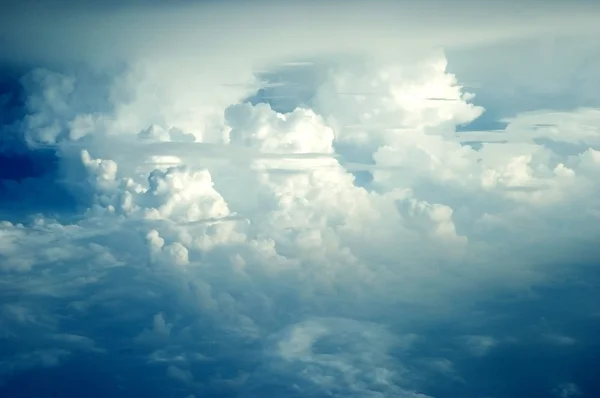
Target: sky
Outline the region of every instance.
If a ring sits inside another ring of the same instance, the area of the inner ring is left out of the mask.
[[[345,1],[106,1],[26,0],[0,5],[0,396],[8,398],[68,397],[227,398],[231,397],[482,398],[599,397],[598,360],[600,353],[600,90],[600,4],[592,1]]]

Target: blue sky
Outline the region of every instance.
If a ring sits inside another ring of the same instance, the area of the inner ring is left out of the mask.
[[[600,78],[599,7],[589,1],[509,3],[379,1],[369,2],[179,2],[72,3],[59,1],[2,5],[0,36],[0,397],[361,397],[439,398],[598,397],[600,388],[596,380],[600,325],[599,261],[600,213]]]

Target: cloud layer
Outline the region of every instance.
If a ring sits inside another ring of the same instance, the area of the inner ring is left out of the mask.
[[[468,129],[487,115],[487,102],[503,82],[463,66],[480,55],[477,44],[499,49],[516,36],[535,48],[562,11],[556,3],[530,23],[507,8],[486,25],[464,4],[428,17],[420,29],[398,5],[382,4],[368,12],[352,2],[338,14],[349,26],[334,32],[328,5],[256,7],[252,24],[241,16],[251,11],[241,5],[231,11],[212,3],[173,7],[108,6],[100,11],[111,18],[104,29],[90,7],[67,8],[57,1],[48,11],[57,18],[25,33],[23,26],[38,17],[17,7],[9,10],[15,18],[0,29],[17,37],[16,43],[2,44],[5,65],[19,65],[18,81],[7,72],[2,101],[0,205],[0,395],[39,396],[309,397],[592,396],[599,391],[590,373],[598,328],[597,294],[600,221],[600,104],[591,95],[570,108],[561,103],[542,109],[493,109],[505,127]],[[577,22],[553,32],[566,43],[589,36],[586,20],[598,10],[581,4],[560,17]],[[80,53],[56,47],[65,37],[58,22],[83,35],[72,39]],[[569,88],[531,83],[530,94],[563,93]],[[469,87],[468,78],[479,75],[492,89]],[[509,34],[499,30],[506,19],[515,22],[516,30]],[[434,10],[432,3],[412,11],[417,16]],[[272,33],[284,24],[290,28],[277,39]],[[314,16],[314,28],[306,29],[304,16]],[[39,43],[25,48],[23,41],[42,37]],[[454,29],[462,19],[474,21],[463,29]],[[566,82],[574,78],[566,72],[555,74]],[[393,30],[400,19],[407,26]],[[568,71],[570,63],[555,68]]]

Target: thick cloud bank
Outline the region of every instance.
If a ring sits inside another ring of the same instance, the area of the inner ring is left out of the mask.
[[[418,397],[597,397],[600,387],[594,379],[600,327],[597,286],[600,249],[600,102],[591,92],[567,92],[572,76],[562,62],[551,90],[533,80],[526,95],[569,97],[539,109],[520,105],[516,82],[507,78],[504,99],[467,81],[473,75],[497,88],[503,83],[463,66],[486,46],[507,45],[514,37],[497,29],[500,21],[515,19],[515,35],[528,43],[504,62],[532,57],[531,48],[546,44],[547,23],[560,17],[557,3],[529,24],[505,9],[490,25],[477,21],[460,31],[447,21],[476,17],[466,6],[444,18],[425,18],[427,6],[414,12],[441,33],[417,39],[389,39],[394,20],[389,14],[376,30],[376,17],[400,11],[386,3],[363,15],[353,2],[340,14],[355,24],[336,33],[317,17],[314,30],[301,37],[302,16],[290,17],[292,11],[332,13],[333,8],[256,6],[256,20],[291,26],[271,48],[260,40],[278,29],[249,29],[241,8],[231,14],[212,3],[188,7],[176,2],[171,8],[106,5],[106,10],[53,4],[47,11],[82,34],[75,56],[56,46],[64,34],[58,24],[41,24],[27,32],[20,26],[39,18],[16,7],[8,10],[15,17],[0,30],[17,36],[15,44],[4,43],[0,154],[0,395],[8,397]],[[555,28],[562,41],[589,40],[587,18],[598,11],[589,7],[586,14],[576,7],[563,17],[580,23],[577,29]],[[144,41],[141,22],[156,22],[161,10],[173,33],[163,25]],[[499,116],[500,130],[484,126],[487,106]],[[17,44],[47,32],[55,34],[28,49]],[[92,11],[108,16],[113,30],[104,32]],[[242,36],[237,43],[222,31],[237,24]],[[218,48],[196,35],[220,32]],[[554,45],[550,59],[560,59],[562,42]],[[388,38],[389,42],[370,42],[363,34]],[[208,25],[198,29],[189,15],[196,15]],[[508,112],[497,106],[515,98]],[[593,80],[598,72],[582,71]]]

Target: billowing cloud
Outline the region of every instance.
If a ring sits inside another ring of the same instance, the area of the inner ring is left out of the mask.
[[[55,1],[54,23],[31,25],[38,17],[18,7],[7,9],[21,23],[9,22],[0,28],[18,38],[2,54],[7,66],[26,59],[26,67],[2,104],[12,115],[2,119],[1,166],[15,167],[15,156],[45,165],[40,172],[1,173],[0,252],[0,379],[7,396],[20,388],[21,378],[54,372],[51,390],[93,396],[92,390],[67,389],[69,374],[102,374],[112,396],[368,397],[525,396],[530,392],[570,396],[597,391],[584,370],[590,365],[580,351],[594,352],[598,316],[595,307],[600,228],[600,102],[550,109],[512,109],[498,119],[506,127],[468,129],[489,112],[485,88],[469,87],[469,68],[453,68],[452,59],[461,51],[476,59],[477,45],[505,45],[510,37],[535,41],[550,31],[546,24],[561,17],[576,22],[555,30],[560,38],[589,37],[585,23],[598,9],[579,5],[566,13],[555,3],[528,24],[507,8],[487,25],[477,20],[458,29],[458,22],[480,15],[462,3],[444,19],[428,18],[421,28],[400,6],[382,3],[367,10],[352,2],[335,15],[353,23],[336,31],[324,16],[330,5],[242,7],[228,11],[216,4],[98,8],[107,26],[86,6],[68,8]],[[528,368],[530,385],[523,387],[520,364],[542,356],[549,368]],[[82,36],[67,38],[58,26],[61,22]],[[509,19],[516,28],[510,35],[498,28]],[[432,3],[413,9],[414,17],[431,10]],[[27,49],[18,43],[34,38],[41,41]],[[60,40],[77,44],[67,55]],[[284,25],[290,28],[277,37],[271,34]],[[304,25],[303,14],[315,22],[309,29]],[[556,380],[574,380],[557,387]]]

